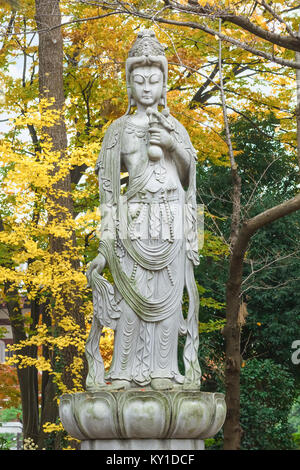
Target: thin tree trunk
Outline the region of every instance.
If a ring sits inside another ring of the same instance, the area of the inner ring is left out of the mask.
[[[226,286],[226,326],[223,331],[225,339],[225,383],[227,414],[224,426],[224,449],[239,449],[241,436],[240,418],[240,326],[237,321],[240,302],[240,291],[242,279],[242,271],[243,261],[241,258],[239,263],[235,262],[234,249],[238,236],[240,228],[241,208],[241,180],[235,160],[232,144],[223,83],[222,62],[222,42],[219,38],[219,55],[218,59],[220,82],[220,90],[224,121],[225,132],[229,155],[231,169],[232,185],[232,210],[230,240],[230,270],[229,279]],[[219,31],[221,34],[221,20],[219,20]]]

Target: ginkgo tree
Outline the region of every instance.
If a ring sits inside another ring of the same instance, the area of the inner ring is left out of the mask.
[[[3,282],[3,295],[7,303],[14,335],[14,355],[10,362],[17,365],[23,405],[24,435],[38,441],[40,425],[57,418],[57,406],[55,399],[62,391],[82,389],[84,374],[84,343],[87,335],[86,320],[90,312],[90,303],[87,298],[83,262],[80,267],[82,251],[76,240],[76,230],[81,234],[87,230],[86,224],[96,224],[97,216],[92,213],[87,223],[80,215],[75,221],[72,205],[70,173],[80,158],[80,164],[86,164],[99,148],[94,142],[90,148],[86,145],[84,151],[66,152],[66,127],[62,116],[64,101],[62,81],[51,89],[52,81],[47,82],[49,75],[48,65],[39,61],[39,78],[35,74],[37,46],[26,40],[26,29],[24,29],[24,38],[15,40],[4,37],[3,54],[16,45],[23,57],[23,77],[10,84],[6,82],[5,107],[14,114],[12,125],[14,134],[11,138],[10,129],[1,143],[3,171],[3,193],[1,245],[6,256],[1,264],[1,278]],[[19,16],[14,12],[11,16],[16,32],[21,25],[27,28],[38,9],[32,4]],[[31,303],[31,323],[26,331],[18,298],[19,294],[26,296]],[[37,370],[43,371],[41,418],[39,413]],[[53,52],[50,56],[54,61],[50,66],[61,81],[63,75],[57,72],[63,62]],[[21,133],[26,127],[30,136],[29,143]],[[26,67],[31,58],[30,78],[27,82],[28,71]],[[59,19],[48,12],[48,21]],[[58,39],[62,32],[57,29]],[[39,48],[44,45],[40,39]]]
[[[160,42],[165,44],[169,67],[168,104],[171,112],[187,129],[197,150],[200,165],[211,167],[215,165],[233,169],[233,227],[231,240],[225,240],[218,231],[205,234],[213,252],[231,255],[232,267],[228,291],[234,286],[235,291],[228,299],[227,343],[234,348],[234,358],[231,363],[232,352],[227,349],[227,378],[234,377],[234,386],[227,389],[227,403],[230,410],[225,432],[228,448],[238,448],[240,438],[238,396],[239,372],[239,343],[240,331],[236,319],[239,309],[239,286],[245,250],[250,236],[266,219],[258,218],[243,226],[239,201],[240,188],[235,160],[235,149],[230,147],[230,132],[223,132],[228,112],[233,119],[243,115],[251,122],[251,113],[258,108],[262,114],[272,110],[278,118],[277,136],[289,150],[296,163],[295,88],[294,55],[299,43],[296,36],[297,14],[294,10],[295,2],[285,2],[287,12],[283,17],[278,14],[279,2],[271,6],[264,2],[153,2],[139,1],[125,2],[30,0],[13,9],[7,7],[2,11],[1,78],[5,95],[2,99],[3,116],[11,116],[1,140],[1,267],[1,281],[14,332],[15,354],[12,360],[17,366],[22,395],[25,435],[43,444],[43,424],[57,421],[56,397],[62,392],[83,390],[85,371],[84,345],[92,312],[90,292],[86,287],[85,271],[87,264],[97,252],[98,192],[94,166],[104,133],[110,122],[124,113],[127,107],[124,63],[129,49],[139,29],[153,27]],[[22,294],[31,301],[31,322],[25,329],[18,298]],[[267,213],[267,222],[299,207],[297,196],[294,203]],[[41,414],[38,400],[37,369],[43,372]],[[19,77],[12,76],[10,64],[15,59],[21,71]],[[112,337],[109,331],[105,340],[105,350],[111,353]],[[211,301],[210,307],[217,309],[220,305]],[[202,291],[203,305],[207,295]]]

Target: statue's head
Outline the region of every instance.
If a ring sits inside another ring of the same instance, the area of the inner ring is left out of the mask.
[[[167,83],[168,65],[163,46],[158,41],[153,31],[149,30],[145,30],[138,33],[137,38],[129,52],[129,56],[126,62],[126,78],[128,97],[129,100],[127,114],[130,112],[131,108],[136,105],[136,101],[138,100],[145,105],[152,106],[154,102],[166,108],[166,93]]]

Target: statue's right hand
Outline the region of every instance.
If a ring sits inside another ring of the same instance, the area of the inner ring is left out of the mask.
[[[92,273],[96,268],[96,271],[100,274],[102,273],[104,269],[106,264],[106,260],[104,256],[100,253],[99,253],[96,258],[94,258],[90,264],[87,270],[86,275],[88,282],[88,287],[91,287],[91,280]]]

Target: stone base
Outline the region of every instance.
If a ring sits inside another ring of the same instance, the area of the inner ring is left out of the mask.
[[[204,450],[204,441],[199,439],[98,439],[94,440],[85,440],[81,441],[81,450],[114,450],[118,451],[129,450],[159,450],[163,451],[172,450],[178,451],[183,450],[191,451],[198,450]]]
[[[214,436],[221,428],[225,420],[226,410],[224,395],[217,393],[208,393],[197,391],[166,391],[162,392],[140,389],[131,389],[126,391],[108,391],[88,392],[63,395],[60,399],[59,411],[62,424],[70,436],[82,441],[82,449],[90,449],[94,448],[106,450],[127,449],[142,450],[146,449],[177,450],[197,450],[203,447],[203,440]]]

